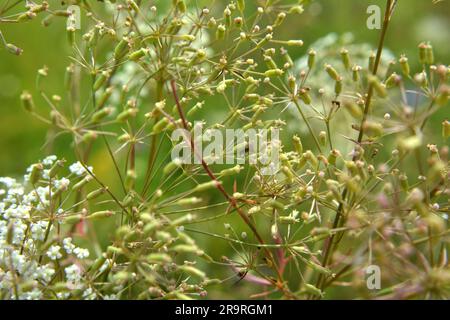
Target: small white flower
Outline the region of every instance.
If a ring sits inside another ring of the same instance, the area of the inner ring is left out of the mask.
[[[83,295],[83,299],[88,300],[95,300],[97,296],[95,292],[91,289],[93,288],[89,288],[84,291],[82,297]]]
[[[48,250],[46,254],[51,260],[56,260],[61,258],[62,256],[61,252],[60,251],[61,247],[58,245],[52,245]]]
[[[65,268],[64,270],[68,281],[74,283],[78,283],[81,279],[81,270],[77,265],[73,264],[70,266]]]
[[[76,247],[75,246],[72,242],[72,238],[68,237],[68,238],[63,239],[63,244],[64,250],[65,250],[67,254],[72,254],[72,253]]]
[[[55,188],[57,189],[61,189],[66,190],[70,183],[70,180],[64,177],[59,180],[55,180],[54,183]]]
[[[47,156],[43,161],[42,159],[42,164],[46,166],[51,166],[54,162],[55,161],[57,160],[57,156],[55,155],[49,155],[51,156]]]
[[[77,162],[72,164],[69,168],[70,172],[78,176],[81,176],[87,173],[86,169],[82,166],[82,165],[79,161]],[[92,167],[88,167],[89,171],[92,172]]]
[[[84,259],[88,257],[89,255],[89,251],[86,249],[80,248],[78,247],[74,249],[73,252],[77,257],[79,259]]]

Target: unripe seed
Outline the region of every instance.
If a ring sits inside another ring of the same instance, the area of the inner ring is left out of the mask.
[[[449,138],[450,136],[450,121],[448,120],[444,120],[442,124],[442,134],[445,139]]]
[[[308,53],[308,68],[311,70],[313,67],[315,63],[316,51],[312,49],[310,49]]]
[[[100,188],[98,189],[93,191],[87,194],[86,198],[87,200],[91,200],[96,198],[100,196],[106,192],[106,189],[104,188]]]
[[[399,64],[400,63],[403,74],[407,77],[411,76],[410,75],[410,67],[408,62],[408,58],[405,56],[403,54],[399,60]]]
[[[94,220],[101,219],[110,217],[115,214],[114,213],[114,212],[109,210],[104,210],[106,211],[101,211],[95,212],[86,217],[90,220]]]
[[[50,178],[54,178],[57,174],[64,166],[65,161],[63,160],[57,160],[54,164],[50,169],[48,173],[48,175]]]
[[[136,61],[140,60],[140,59],[148,54],[149,50],[148,48],[142,48],[129,54],[128,58],[132,61]]]
[[[237,166],[227,169],[221,170],[219,174],[221,177],[226,176],[239,174],[242,168],[240,165],[235,165]]]
[[[106,107],[96,112],[92,115],[92,122],[97,123],[101,121],[101,120],[109,115],[113,112],[113,108],[111,107]]]
[[[197,185],[193,190],[193,192],[201,192],[214,188],[218,187],[221,183],[219,181],[214,180],[200,184]]]
[[[333,80],[338,81],[338,80],[340,77],[336,70],[329,64],[326,64],[325,67],[325,69],[328,74]]]
[[[341,58],[344,66],[346,70],[350,69],[350,61],[349,54],[347,49],[342,49],[340,53],[341,54]]]
[[[33,112],[35,107],[34,108],[34,104],[32,96],[29,92],[25,91],[21,94],[21,98],[22,104],[25,110],[29,112]]]
[[[42,164],[40,163],[33,165],[30,173],[29,180],[32,185],[36,184],[39,180],[41,178],[43,169],[44,169]]]
[[[280,76],[284,74],[284,71],[280,69],[272,69],[265,71],[265,73],[264,73],[266,77],[275,77]]]

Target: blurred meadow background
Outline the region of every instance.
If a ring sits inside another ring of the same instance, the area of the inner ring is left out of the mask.
[[[30,115],[21,106],[19,96],[23,90],[29,90],[36,95],[36,105],[43,104],[34,90],[37,70],[45,66],[49,66],[49,76],[42,81],[48,94],[64,95],[64,71],[69,62],[71,51],[66,38],[65,19],[55,20],[49,27],[43,27],[37,19],[28,23],[15,25],[1,24],[1,31],[6,38],[24,50],[23,54],[19,57],[10,54],[1,48],[0,53],[0,176],[21,176],[29,164],[43,158],[47,154],[55,154],[66,159],[71,163],[76,159],[69,135],[57,139],[54,144],[45,144],[48,131],[48,126]],[[358,44],[366,44],[375,50],[379,35],[379,30],[370,30],[365,26],[368,15],[366,11],[369,5],[376,4],[384,8],[385,0],[318,0],[307,6],[304,14],[297,18],[288,20],[282,27],[283,39],[302,39],[305,45],[290,52],[293,59],[300,59],[317,40],[324,39],[340,49],[348,41]],[[450,55],[450,1],[445,1],[435,4],[430,0],[399,0],[386,42],[386,48],[398,58],[403,52],[410,57],[411,68],[417,71],[417,45],[423,41],[430,41],[434,48],[437,63],[446,63]],[[99,176],[109,185],[113,184],[108,173],[114,169],[104,147],[96,147],[88,162]],[[210,291],[210,298],[246,298],[252,291],[252,287],[242,283],[234,284],[230,282],[228,289],[223,287],[221,292]],[[226,242],[211,241],[206,237],[199,237],[200,245],[204,245],[205,251],[220,254],[228,252],[232,255],[232,250]],[[428,126],[429,134],[438,137],[440,133],[440,123],[448,110],[443,110],[435,116],[434,123]],[[199,7],[221,6],[220,0],[212,1],[196,0]],[[146,157],[142,156],[137,163],[138,168],[145,167]],[[233,274],[231,270],[218,268],[212,272]],[[160,154],[168,155],[170,149],[166,146],[161,149]],[[257,7],[258,1],[247,1],[247,5]],[[220,113],[210,113],[204,117],[220,117]],[[220,101],[209,100],[207,104],[220,105]],[[108,233],[99,233],[101,238],[108,239]],[[215,230],[212,226],[204,225],[204,230]],[[220,197],[216,191],[212,191],[211,197]],[[0,0],[0,8],[8,1]],[[308,144],[307,136],[301,138]],[[218,224],[220,220],[214,220],[212,224]],[[159,4],[165,1],[155,1]],[[59,1],[50,0],[51,3]],[[340,298],[345,297],[340,293]]]

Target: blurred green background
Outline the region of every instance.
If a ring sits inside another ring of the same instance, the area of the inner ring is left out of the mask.
[[[50,96],[54,94],[64,95],[63,77],[65,68],[70,61],[68,57],[71,52],[66,39],[65,24],[64,19],[56,20],[47,29],[40,24],[40,19],[22,24],[0,24],[0,29],[7,40],[22,48],[24,52],[21,57],[14,56],[0,48],[0,176],[15,176],[22,175],[28,165],[42,159],[47,152],[44,147],[48,127],[22,109],[19,97],[23,90],[29,90],[37,96],[35,89],[36,72],[45,65],[49,67],[49,75],[45,80],[46,93]],[[278,33],[285,39],[301,39],[306,43],[303,47],[290,52],[294,60],[304,55],[313,42],[333,32],[339,35],[353,33],[355,43],[368,43],[375,48],[379,35],[379,30],[370,30],[365,26],[368,15],[366,11],[369,5],[376,4],[384,10],[385,0],[317,0],[307,7],[305,13],[297,18],[289,20]],[[403,53],[408,54],[413,69],[417,58],[417,45],[423,41],[429,41],[433,44],[437,63],[447,63],[450,56],[450,2],[446,1],[433,5],[432,0],[399,0],[385,46],[397,56]],[[111,161],[105,161],[106,152],[96,150],[88,164],[94,166],[96,174],[109,179],[108,172],[113,171]],[[52,152],[71,161],[75,158],[69,139],[59,139]],[[232,286],[222,292],[212,292],[212,297],[231,298],[248,297],[249,287],[240,287],[240,293],[235,292]],[[232,252],[226,243],[212,244],[211,239],[205,237],[201,240],[207,252],[216,252],[218,256],[224,251]],[[197,0],[199,6],[208,6],[210,1]],[[214,3],[223,8],[226,3],[219,0]],[[256,6],[258,1],[247,1],[248,6]],[[435,120],[436,126],[440,126],[442,115]],[[108,237],[107,233],[99,235],[105,242]],[[221,199],[213,191],[210,198]],[[38,105],[43,101],[36,99]],[[154,1],[158,4],[164,1]]]

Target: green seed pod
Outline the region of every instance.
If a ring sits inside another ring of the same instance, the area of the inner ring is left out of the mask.
[[[67,34],[67,38],[70,45],[73,46],[75,43],[75,31],[76,31],[75,27],[71,26],[70,26],[66,28]]]
[[[419,51],[419,62],[422,64],[426,64],[427,62],[426,52],[427,48],[427,44],[423,43],[422,43],[418,45]]]
[[[170,225],[174,227],[183,225],[183,224],[191,222],[195,217],[195,216],[191,214],[187,214],[170,222]]]
[[[408,58],[405,56],[403,54],[399,60],[400,66],[401,64],[402,73],[407,77],[411,76],[410,75],[410,67],[408,62]]]
[[[294,180],[294,176],[291,170],[288,166],[283,166],[282,165],[281,170],[283,174],[286,178],[289,183],[292,183]]]
[[[101,96],[98,100],[97,104],[97,108],[100,109],[102,109],[108,100],[111,96],[113,92],[113,87],[108,87]]]
[[[83,218],[84,217],[80,214],[74,214],[76,215],[71,215],[63,218],[62,222],[65,224],[76,224],[80,222]]]
[[[422,145],[422,138],[419,136],[413,135],[415,136],[413,136],[406,138],[400,140],[398,145],[401,152],[402,151],[403,153],[408,152],[414,150],[418,148]]]
[[[148,255],[146,259],[148,263],[153,264],[167,264],[172,262],[172,258],[167,254],[163,253],[153,253],[149,255]]]
[[[149,50],[148,48],[142,48],[129,54],[128,58],[132,61],[136,62],[148,54]]]
[[[285,207],[284,204],[274,199],[269,199],[266,204],[267,206],[280,211],[284,211]]]
[[[267,56],[269,55],[264,55],[264,60],[266,64],[269,69],[278,69],[278,68],[275,62],[272,58],[273,57]]]
[[[125,180],[125,185],[128,191],[134,189],[135,184],[137,177],[136,172],[133,170],[128,170],[127,173]]]
[[[354,82],[358,82],[360,78],[360,71],[362,70],[361,66],[355,65],[354,65],[352,69],[352,78]]]
[[[309,267],[310,267],[315,271],[321,274],[328,276],[332,276],[332,274],[331,270],[320,265],[316,263],[315,263],[311,260],[306,260],[308,261],[307,263]]]
[[[381,83],[377,77],[375,76],[371,76],[370,78],[369,76],[369,81],[370,85],[372,85],[376,93],[382,98],[386,98],[387,96],[387,91],[385,85]]]
[[[191,198],[187,198],[181,199],[175,202],[175,205],[181,205],[179,206],[190,205],[194,205],[199,203],[203,200],[201,198],[195,197],[189,197]]]
[[[88,200],[92,200],[100,196],[106,192],[106,188],[99,188],[87,194],[86,199]]]
[[[303,153],[303,146],[300,137],[299,137],[296,135],[294,135],[292,139],[295,151],[300,155]]]
[[[317,157],[313,154],[311,150],[307,150],[303,155],[308,162],[310,163],[313,168],[317,168],[317,167],[319,163]]]
[[[178,270],[179,270],[191,276],[197,277],[201,279],[206,279],[206,274],[202,271],[194,267],[186,265],[181,265],[183,266],[178,266]]]
[[[107,253],[108,257],[112,257],[114,255],[120,255],[124,254],[124,253],[123,249],[118,247],[112,246],[108,246],[107,249]]]
[[[316,54],[316,51],[312,49],[310,49],[308,53],[308,67],[310,70],[314,67]]]
[[[170,250],[176,252],[180,254],[196,254],[200,251],[197,246],[193,245],[185,244],[180,244],[171,248]]]
[[[280,76],[284,74],[284,71],[280,69],[270,69],[266,71],[264,72],[266,73],[264,73],[266,77],[275,77]]]
[[[319,134],[319,141],[322,146],[326,146],[327,140],[327,135],[325,131],[321,131]]]
[[[401,79],[400,76],[398,76],[394,71],[386,80],[385,85],[387,89],[392,88],[396,86],[400,83]]]
[[[239,174],[242,168],[240,165],[235,165],[237,166],[227,169],[221,170],[219,174],[221,177],[226,176]]]
[[[278,26],[282,24],[286,17],[286,13],[282,12],[280,12],[277,16],[277,17],[273,25],[276,26]]]
[[[216,38],[217,40],[221,40],[224,39],[225,35],[226,28],[224,24],[223,26],[222,24],[218,26],[216,32]]]
[[[202,109],[203,105],[204,105],[204,101],[196,103],[187,113],[187,116],[190,117],[194,115],[201,109]]]
[[[127,5],[133,9],[136,13],[139,13],[140,11],[140,9],[138,5],[137,5],[135,1],[131,0],[127,0]]]
[[[125,122],[131,118],[135,117],[138,112],[138,109],[136,108],[129,108],[119,113],[121,114],[117,115],[116,120],[118,122]]]
[[[186,4],[184,0],[178,0],[177,5],[178,10],[183,13],[187,12],[186,11]]]
[[[336,96],[339,96],[342,92],[343,82],[343,78],[341,77],[339,77],[337,81],[335,83],[335,92]]]
[[[22,104],[25,110],[29,112],[33,112],[35,108],[32,96],[29,92],[25,91],[20,96],[22,103]]]
[[[445,139],[449,138],[450,136],[450,121],[448,120],[444,120],[442,123],[442,134]]]
[[[193,190],[193,192],[201,192],[214,188],[218,187],[221,183],[219,181],[214,180],[200,184],[197,185]]]
[[[409,189],[408,178],[405,174],[401,174],[399,177],[400,183],[401,186],[403,191],[407,192]]]
[[[338,150],[334,149],[330,152],[330,153],[327,159],[328,163],[332,165],[335,165],[336,163],[337,158],[340,156],[340,152]]]
[[[129,48],[129,40],[127,37],[123,37],[120,41],[115,48],[114,53],[114,57],[116,61],[117,61],[124,57],[127,52],[128,52]]]
[[[75,70],[75,66],[72,64],[70,64],[66,69],[64,82],[65,84],[65,88],[70,91],[73,85],[74,76]]]
[[[98,136],[96,132],[90,130],[83,135],[81,139],[82,142],[87,144],[92,142],[92,141],[96,140]]]
[[[161,224],[159,221],[153,221],[148,223],[144,226],[143,231],[144,236],[147,236],[153,232],[162,225]]]
[[[350,62],[349,53],[347,49],[343,48],[340,53],[343,64],[345,68],[345,69],[349,70],[350,68]]]
[[[298,6],[294,6],[290,8],[289,13],[292,14],[302,14],[304,11],[304,9],[302,5],[296,5]]]
[[[115,214],[113,213],[115,212],[108,210],[104,210],[106,211],[101,211],[95,212],[86,217],[88,218],[86,219],[93,220],[102,219],[110,217]]]
[[[175,171],[179,168],[181,167],[181,160],[177,158],[167,164],[163,169],[163,172],[164,176],[168,176],[169,175]]]
[[[383,133],[383,127],[381,123],[378,123],[370,121],[366,121],[363,126],[365,134],[370,137],[378,137],[382,135]]]
[[[54,16],[50,14],[46,16],[42,21],[43,22],[41,22],[44,27],[47,27],[53,22]]]
[[[157,134],[163,131],[169,122],[169,120],[165,117],[164,117],[155,124],[152,129],[152,134]]]
[[[244,12],[245,8],[245,0],[237,0],[237,3],[238,9],[241,13]]]
[[[287,43],[288,46],[296,46],[300,47],[304,45],[304,42],[301,40],[288,40]]]
[[[362,110],[358,104],[350,100],[345,99],[343,104],[344,108],[350,113],[350,115],[356,119],[360,119],[361,118],[363,114]]]
[[[63,160],[57,160],[54,164],[50,169],[48,173],[48,174],[50,178],[54,178],[57,174],[64,166],[65,161]]]
[[[43,166],[41,163],[38,163],[33,165],[30,173],[29,180],[32,185],[35,185],[39,180],[41,178],[44,167]]]
[[[299,94],[300,99],[307,105],[310,105],[312,101],[312,99],[310,95],[309,94],[308,90],[307,90],[303,88],[301,89],[300,89],[298,94]]]
[[[340,77],[336,70],[331,66],[331,65],[327,64],[325,65],[325,69],[328,74],[333,80],[338,81],[338,80]]]
[[[105,71],[103,71],[96,79],[94,83],[93,88],[94,91],[98,91],[107,80],[108,79],[110,75],[109,72]]]
[[[97,123],[101,121],[101,120],[109,115],[113,112],[113,108],[111,107],[106,107],[96,112],[92,115],[92,121],[93,123]]]
[[[20,48],[14,45],[15,44],[8,43],[7,45],[6,43],[6,48],[9,53],[19,56],[20,55],[23,53],[23,49]]]
[[[448,102],[450,94],[450,87],[446,86],[442,86],[438,93],[437,97],[436,98],[436,103],[440,106],[446,106]]]
[[[79,190],[94,178],[90,177],[92,176],[87,176],[73,186],[72,189],[73,191],[77,191]]]

